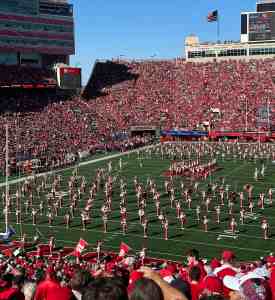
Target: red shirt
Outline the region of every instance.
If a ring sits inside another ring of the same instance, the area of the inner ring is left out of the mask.
[[[10,299],[23,300],[25,299],[24,294],[17,288],[9,288],[1,292],[0,293],[0,300],[8,300]]]
[[[43,281],[37,286],[37,287],[35,295],[34,300],[49,300],[48,295],[50,293],[53,291],[58,290],[60,287],[59,283],[51,279],[47,279]],[[61,300],[60,298],[59,300]]]
[[[191,290],[192,300],[198,300],[201,292],[201,290],[202,292],[201,287],[199,283],[192,283],[190,284]]]

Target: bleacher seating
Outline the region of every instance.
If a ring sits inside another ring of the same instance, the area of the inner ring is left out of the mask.
[[[274,89],[272,75],[275,61],[271,59],[261,60],[239,61],[233,60],[217,62],[199,63],[189,63],[180,59],[163,61],[117,61],[102,63],[96,66],[84,93],[85,98],[93,98],[96,106],[100,128],[105,131],[121,130],[137,124],[152,124],[166,129],[177,128],[182,128],[191,130],[201,128],[208,123],[212,130],[247,130],[254,131],[258,130],[257,115],[260,109],[268,106],[273,107],[272,96]],[[124,69],[123,73],[117,73],[117,69]],[[263,131],[268,128],[259,128]],[[247,115],[247,128],[245,128]],[[107,128],[102,124],[108,124]]]

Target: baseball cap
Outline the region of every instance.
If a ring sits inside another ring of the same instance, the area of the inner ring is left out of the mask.
[[[236,257],[235,256],[234,252],[233,252],[230,250],[224,250],[222,254],[222,259],[224,260],[228,260],[226,261],[231,260]]]
[[[264,280],[265,279],[261,276],[253,272],[251,272],[239,278],[236,276],[230,276],[226,275],[223,279],[223,283],[225,287],[229,288],[231,290],[235,291],[239,291],[241,290],[241,286],[248,280],[255,279],[260,279]]]

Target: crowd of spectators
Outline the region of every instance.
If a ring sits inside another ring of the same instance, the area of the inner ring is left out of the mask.
[[[54,78],[54,74],[50,70],[43,68],[39,68],[27,66],[13,66],[0,65],[0,87],[7,86],[19,85],[36,84],[58,84]]]
[[[221,300],[225,299],[234,300],[275,300],[275,258],[272,254],[257,261],[241,263],[237,261],[233,252],[229,250],[224,250],[219,258],[213,258],[208,261],[200,257],[197,249],[190,249],[186,255],[185,262],[174,262],[165,260],[146,258],[142,261],[136,256],[103,252],[99,255],[95,253],[87,253],[78,258],[62,254],[62,250],[54,251],[52,255],[46,254],[42,256],[25,251],[16,256],[11,254],[7,256],[1,255],[0,262],[0,300],[6,300],[57,300],[81,300],[145,300],[149,299],[162,300]]]
[[[187,62],[181,59],[162,61],[116,61],[103,63],[99,62],[100,68],[94,68],[94,73],[86,89],[85,97],[94,96],[100,124],[108,124],[108,129],[117,128],[123,128],[141,123],[151,125],[155,125],[166,129],[179,128],[191,130],[197,129],[228,130],[246,130],[255,131],[261,129],[267,129],[267,115],[260,114],[269,107],[270,119],[272,123],[272,115],[274,86],[272,78],[275,60],[271,59],[244,61],[240,60],[200,63]],[[118,65],[124,65],[128,72],[117,73]],[[114,82],[113,76],[117,77]]]
[[[122,140],[112,138],[106,134],[99,135],[97,129],[92,126],[96,121],[96,113],[94,107],[85,101],[80,97],[70,97],[58,95],[53,91],[46,91],[23,93],[16,95],[2,97],[0,108],[3,112],[0,116],[0,149],[2,149],[0,163],[2,169],[4,169],[5,155],[5,146],[6,134],[5,125],[8,124],[9,128],[9,152],[11,168],[18,161],[39,159],[41,165],[46,169],[65,166],[76,161],[79,157],[80,153],[94,154],[98,151],[123,151],[144,145],[147,139],[135,137],[131,138],[127,136]]]
[[[17,92],[13,95],[2,95],[0,106],[0,148],[5,149],[5,124],[9,124],[11,162],[26,159],[39,159],[45,168],[61,167],[74,162],[80,152],[94,153],[98,150],[123,150],[146,144],[146,140],[136,138],[121,140],[113,138],[120,132],[129,132],[130,126],[149,126],[161,129],[172,129],[176,128],[192,130],[197,129],[220,130],[265,130],[273,124],[273,99],[274,87],[272,79],[274,60],[227,61],[202,63],[190,63],[180,59],[157,61],[125,61],[97,62],[90,80],[84,92],[84,96],[66,97],[57,93],[43,90]],[[16,83],[40,82],[49,78],[46,70],[21,67],[10,67],[0,66],[0,85]],[[0,168],[4,169],[4,151],[1,151]]]

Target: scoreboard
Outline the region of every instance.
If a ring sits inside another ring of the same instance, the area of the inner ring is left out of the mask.
[[[79,89],[82,87],[81,82],[81,68],[69,67],[59,67],[57,70],[57,76],[59,87],[62,89],[71,89],[69,90]]]
[[[264,41],[275,40],[275,12],[258,12],[256,13],[249,13],[248,18],[248,41],[254,42],[260,41]]]

